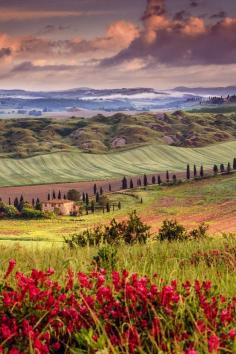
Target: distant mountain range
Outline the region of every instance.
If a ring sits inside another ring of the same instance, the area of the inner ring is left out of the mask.
[[[208,96],[224,96],[236,94],[236,87],[229,87],[203,88],[196,88],[178,87],[174,89],[166,90],[158,90],[151,88],[132,88],[110,89],[95,89],[83,87],[69,90],[53,91],[46,92],[42,91],[8,90],[0,89],[0,117],[37,116],[49,116],[56,113],[71,115],[78,115],[80,111],[85,112],[85,111],[112,112],[122,111],[131,112],[149,111],[186,109],[199,107]]]

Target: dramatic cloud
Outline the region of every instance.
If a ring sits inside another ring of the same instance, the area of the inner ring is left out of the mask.
[[[216,23],[212,24],[205,23],[202,18],[194,16],[189,16],[183,11],[176,14],[173,19],[168,16],[165,9],[165,4],[163,0],[148,0],[147,7],[143,16],[143,30],[138,38],[133,41],[130,46],[111,58],[106,59],[102,62],[102,66],[111,65],[118,65],[134,59],[143,59],[148,58],[148,63],[152,57],[152,63],[179,66],[193,65],[224,64],[231,64],[236,63],[236,18],[226,17]]]

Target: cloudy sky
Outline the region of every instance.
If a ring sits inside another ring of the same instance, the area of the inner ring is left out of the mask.
[[[143,86],[158,88],[170,88],[181,85],[196,86],[236,85],[236,0],[84,0],[0,0],[0,88],[17,88],[37,90],[59,89],[79,87],[110,88]]]

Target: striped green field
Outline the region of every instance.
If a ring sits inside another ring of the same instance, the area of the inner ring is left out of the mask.
[[[217,144],[201,148],[184,148],[165,145],[152,145],[121,152],[117,152],[106,154],[93,154],[77,152],[61,152],[36,156],[24,159],[0,158],[0,186],[10,186],[64,182],[70,182],[96,180],[101,180],[119,177],[125,175],[137,175],[145,173],[156,173],[168,170],[176,172],[185,170],[187,163],[200,165],[203,164],[206,169],[211,167],[215,164],[231,162],[236,155],[236,140],[230,142]]]

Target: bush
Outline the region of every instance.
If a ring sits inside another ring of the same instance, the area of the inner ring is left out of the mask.
[[[112,270],[116,267],[117,261],[117,249],[113,246],[109,245],[105,245],[105,246],[100,247],[96,256],[93,257],[93,263],[100,269]]]
[[[188,232],[184,226],[180,224],[175,220],[165,220],[161,228],[157,237],[160,241],[170,241],[168,242],[175,241],[196,240],[201,239],[206,237],[207,235],[208,226],[206,224],[202,223],[199,227]]]
[[[6,204],[2,202],[0,202],[0,215],[1,213],[3,217],[14,218],[19,216],[19,212],[14,206]]]
[[[51,218],[52,216],[52,214],[43,212],[42,211],[31,208],[28,208],[24,207],[20,215],[22,218],[29,219],[36,219],[47,218]]]
[[[72,189],[68,191],[67,196],[68,199],[77,202],[75,201],[80,201],[81,199],[81,197],[80,192],[74,189]]]
[[[78,246],[82,247],[89,246],[95,246],[100,245],[104,243],[113,245],[118,244],[123,241],[127,244],[145,243],[150,236],[150,232],[149,234],[150,227],[143,223],[134,210],[129,216],[128,221],[118,222],[114,219],[113,219],[108,226],[100,226],[95,228],[91,230],[86,230],[79,234],[75,234],[69,239],[65,239],[65,241],[71,249]]]

